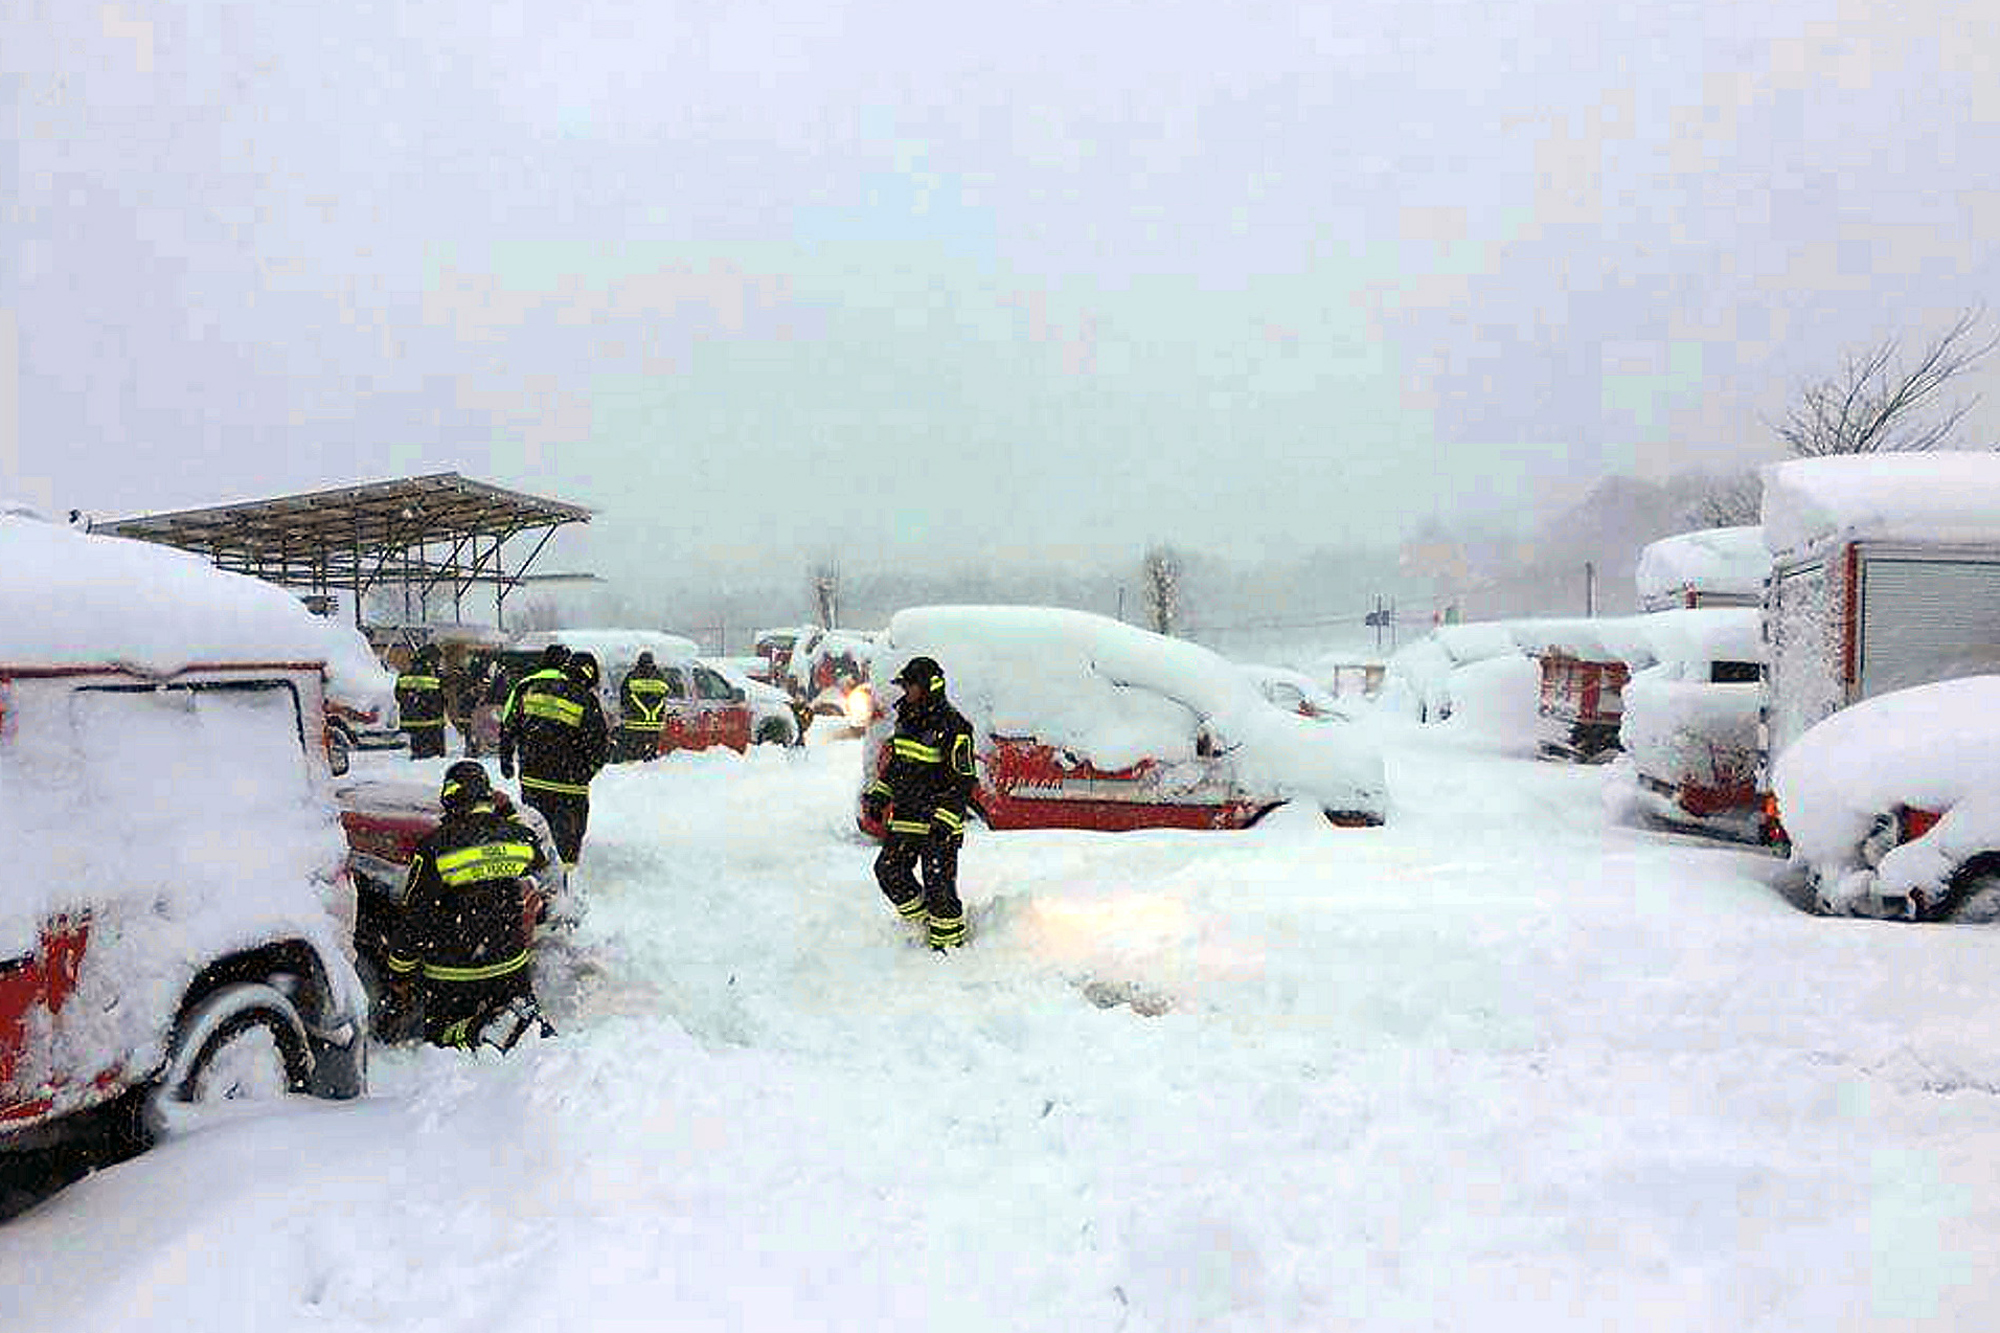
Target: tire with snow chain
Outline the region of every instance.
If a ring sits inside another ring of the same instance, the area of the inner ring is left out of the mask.
[[[274,987],[254,982],[224,986],[192,1005],[177,1024],[173,1052],[150,1103],[154,1130],[164,1129],[175,1105],[210,1105],[225,1102],[274,1099],[310,1090],[312,1061],[304,1025],[292,1001]]]

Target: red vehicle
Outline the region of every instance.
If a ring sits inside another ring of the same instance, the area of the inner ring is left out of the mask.
[[[323,624],[283,590],[215,570],[194,556],[118,539],[88,536],[19,516],[0,516],[0,1150],[39,1147],[89,1123],[140,1143],[176,1114],[172,1104],[303,1092],[346,1098],[362,1092],[366,1070],[365,999],[348,952],[356,907],[329,792]]]
[[[1650,615],[1660,662],[1637,673],[1624,689],[1623,746],[1631,757],[1639,805],[1653,819],[1678,827],[1748,842],[1762,839],[1762,804],[1758,790],[1758,723],[1762,704],[1760,614],[1755,608],[1664,611]]]
[[[1241,829],[1288,801],[1309,794],[1337,826],[1380,825],[1386,804],[1380,756],[1337,719],[1318,721],[1273,706],[1238,667],[1195,645],[1080,612],[1034,607],[917,609],[897,614],[878,655],[895,663],[919,653],[937,658],[979,741],[973,811],[992,829],[1068,828],[1125,831],[1148,828]],[[863,786],[886,767],[892,708],[878,708],[863,744]],[[1121,751],[1116,762],[1101,762],[1084,753],[1078,735],[1101,730]],[[861,829],[875,837],[883,830],[860,813]]]
[[[1559,650],[1547,650],[1539,656],[1541,676],[1539,714],[1550,722],[1553,730],[1541,742],[1544,755],[1590,762],[1604,758],[1617,748],[1623,709],[1623,690],[1630,677],[1630,667],[1623,661],[1586,660]]]

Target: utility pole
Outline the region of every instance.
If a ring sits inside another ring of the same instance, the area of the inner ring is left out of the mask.
[[[1587,561],[1584,566],[1585,586],[1585,617],[1595,617],[1595,575],[1594,562]]]

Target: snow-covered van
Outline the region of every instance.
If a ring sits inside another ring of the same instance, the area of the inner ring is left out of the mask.
[[[1862,454],[1792,461],[1764,469],[1763,536],[1773,561],[1763,606],[1766,649],[1764,736],[1766,775],[1773,778],[1792,746],[1827,718],[1863,701],[1918,685],[2000,671],[2000,453]],[[1776,790],[1773,814],[1789,834],[1795,817]]]
[[[913,655],[933,656],[944,669],[949,696],[978,737],[975,812],[993,829],[1064,827],[1114,831],[1156,827],[1241,828],[1288,800],[1310,801],[1338,825],[1371,825],[1383,822],[1387,801],[1380,751],[1348,725],[1325,725],[1273,707],[1239,668],[1206,649],[1085,612],[1033,607],[944,606],[905,610],[895,616],[876,649],[875,660],[888,675]],[[861,786],[881,770],[893,724],[893,685],[884,685],[883,708],[865,734]]]
[[[1635,573],[1639,603],[1642,611],[1760,606],[1771,559],[1759,526],[1751,525],[1693,531],[1659,539],[1642,548]]]
[[[1805,869],[1816,907],[1826,912],[1912,920],[1992,921],[2000,918],[2000,676],[1982,674],[1877,695],[1829,716],[1799,737],[1776,761],[1772,780],[1795,861]]]
[[[1620,738],[1630,760],[1639,808],[1661,822],[1736,839],[1756,841],[1761,835],[1762,809],[1758,789],[1758,725],[1761,707],[1761,613],[1752,607],[1660,611],[1643,618],[1658,662],[1635,673],[1624,688]]]
[[[356,1096],[365,1077],[364,995],[351,958],[356,905],[330,791],[323,681],[330,646],[325,623],[284,590],[216,568],[186,552],[0,515],[0,1147],[31,1147],[92,1120],[141,1139],[174,1102],[296,1092]]]

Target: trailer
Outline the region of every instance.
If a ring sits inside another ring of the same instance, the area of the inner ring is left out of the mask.
[[[1860,703],[1939,682],[2000,674],[2000,457],[1988,452],[1828,457],[1774,465],[1765,470],[1764,531],[1773,562],[1764,597],[1765,656],[1761,783],[1774,840],[1785,840],[1785,826],[1812,827],[1814,835],[1798,849],[1815,879],[1830,882],[1920,836],[1936,813],[1914,795],[1927,782],[1924,764],[1911,765],[1912,800],[1876,812],[1882,830],[1850,848],[1842,822],[1825,818],[1819,807],[1841,800],[1844,784],[1817,781],[1785,757],[1826,719]],[[1819,894],[1832,910],[1895,911],[1860,893]],[[1842,729],[1843,753],[1868,754],[1889,738],[1845,733],[1870,730],[1860,724]],[[1900,714],[1885,708],[1863,715],[1887,727]],[[1944,766],[1953,757],[1946,745],[1930,768]],[[1956,729],[1969,737],[1975,719]]]

